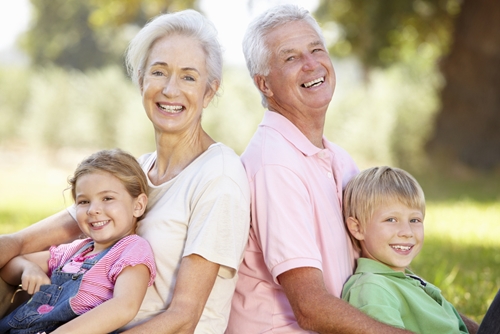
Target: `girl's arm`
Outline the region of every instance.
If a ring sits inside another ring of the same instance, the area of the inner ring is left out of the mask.
[[[58,213],[46,218],[15,233],[0,235],[0,268],[4,266],[7,262],[16,256],[46,250],[52,245],[56,245],[69,242],[74,240],[82,233],[77,224],[67,210],[63,210]]]
[[[194,254],[187,256],[182,259],[172,301],[167,310],[145,322],[125,332],[130,334],[137,333],[193,333],[197,325],[214,284],[220,267],[218,264],[211,262],[200,256]]]
[[[129,323],[135,316],[138,312],[146,292],[150,278],[150,272],[147,266],[141,264],[124,268],[117,278],[114,289],[113,298],[110,299],[91,310],[77,317],[51,333],[55,334],[66,333],[74,334],[79,333],[91,334],[92,333],[109,333]]]
[[[48,263],[50,256],[49,250],[40,252],[17,256],[8,262],[4,267],[0,269],[0,277],[6,282],[12,285],[17,285],[22,284],[22,289],[31,294],[39,291],[41,285],[50,284],[50,279],[47,275],[48,271]]]

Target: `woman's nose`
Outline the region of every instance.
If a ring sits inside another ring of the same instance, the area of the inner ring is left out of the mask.
[[[169,97],[173,97],[178,95],[179,91],[179,84],[177,80],[174,76],[170,76],[165,82],[165,84],[162,92],[165,96]]]

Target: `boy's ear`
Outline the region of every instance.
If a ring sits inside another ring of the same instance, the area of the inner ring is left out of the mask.
[[[138,218],[139,217],[145,212],[147,205],[148,201],[148,197],[143,193],[136,198],[134,209],[133,212],[134,217]]]
[[[354,238],[358,240],[364,240],[364,232],[362,227],[360,223],[356,218],[352,217],[348,217],[346,221],[346,224],[349,231]]]

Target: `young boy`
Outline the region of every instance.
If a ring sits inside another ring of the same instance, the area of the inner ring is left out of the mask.
[[[351,276],[344,286],[342,298],[372,317],[382,322],[418,333],[468,333],[468,330],[457,310],[442,296],[438,288],[413,274],[407,267],[422,248],[424,237],[425,198],[422,190],[417,181],[408,173],[400,169],[383,166],[364,170],[349,182],[344,192],[343,212],[347,227],[355,245],[361,249],[361,256],[358,260],[355,274]]]

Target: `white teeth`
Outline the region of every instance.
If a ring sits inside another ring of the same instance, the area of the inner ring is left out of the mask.
[[[177,106],[165,105],[157,104],[161,109],[169,113],[178,113],[182,111],[183,107],[181,106]]]
[[[107,221],[101,221],[93,223],[90,224],[94,227],[99,227],[103,226],[109,222],[109,220],[105,220]]]
[[[410,250],[412,248],[409,246],[395,245],[390,247],[392,247],[392,248],[401,250],[406,251]]]
[[[319,78],[315,80],[305,83],[302,85],[306,88],[309,88],[310,87],[321,83],[324,82],[324,77],[320,77],[322,78]]]

